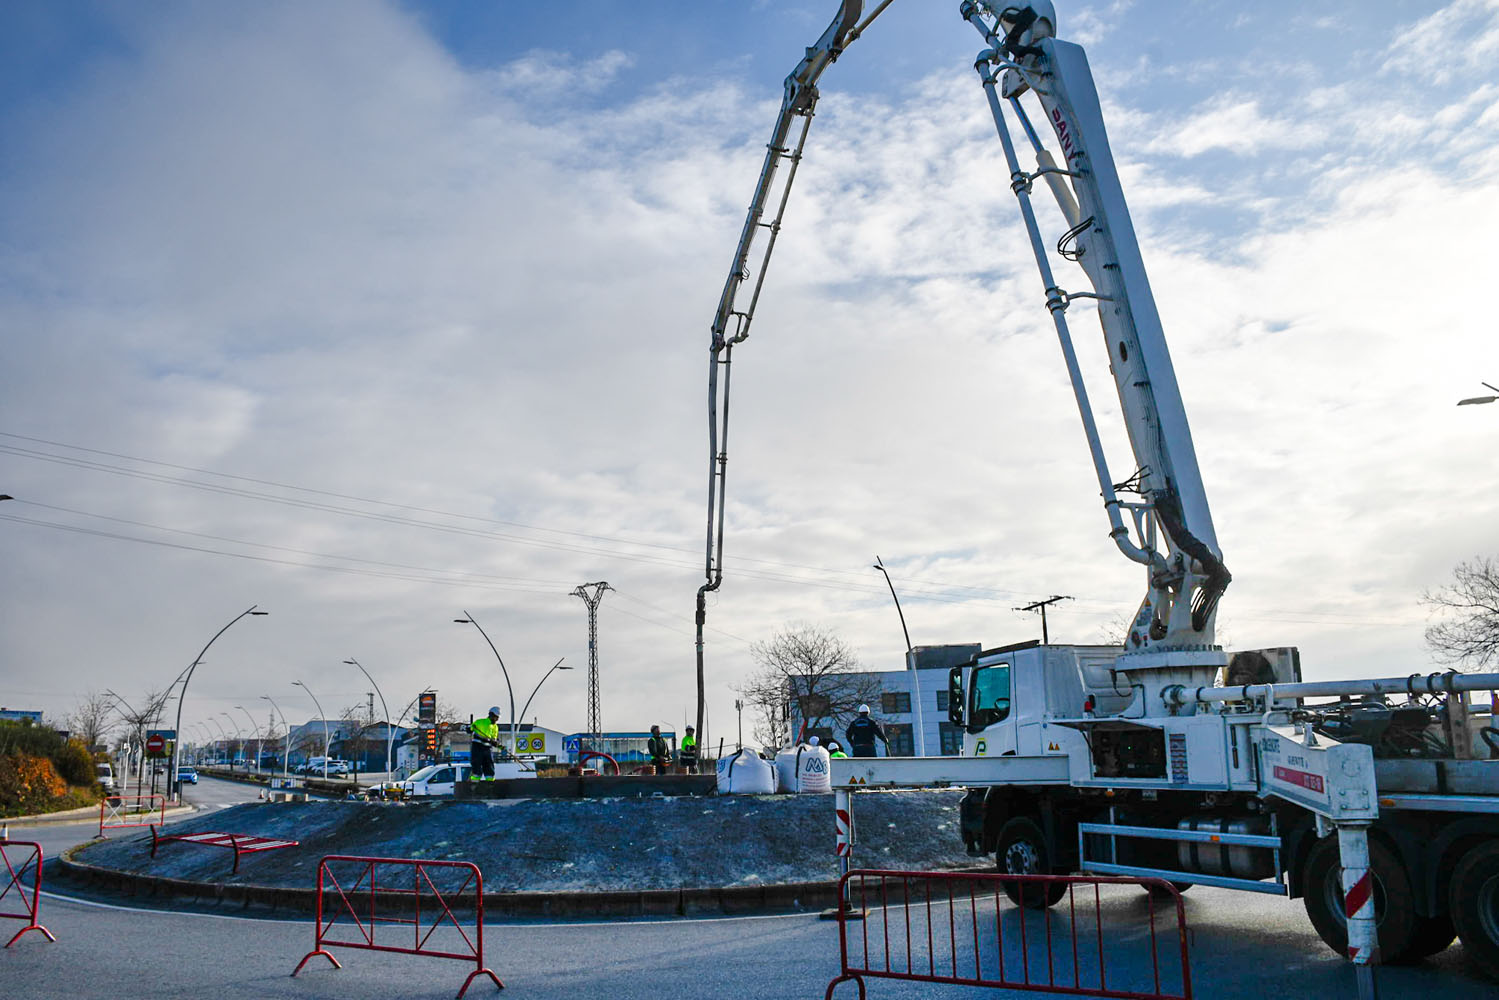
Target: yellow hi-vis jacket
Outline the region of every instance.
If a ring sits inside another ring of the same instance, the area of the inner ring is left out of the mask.
[[[482,738],[496,742],[500,741],[498,725],[486,716],[473,721],[471,728],[473,734]]]

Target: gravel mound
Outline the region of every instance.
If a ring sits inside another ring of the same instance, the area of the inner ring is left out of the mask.
[[[750,796],[439,802],[400,804],[350,802],[250,803],[217,811],[171,826],[172,833],[218,831],[297,840],[301,846],[243,856],[238,875],[229,875],[232,859],[229,849],[165,842],[152,860],[149,835],[113,836],[74,855],[79,862],[116,870],[196,881],[310,888],[321,858],[329,854],[473,862],[481,868],[487,891],[546,891],[575,892],[729,887],[831,880],[835,878],[833,798],[829,795]],[[971,866],[958,833],[960,790],[865,791],[854,796],[855,866],[933,871]]]

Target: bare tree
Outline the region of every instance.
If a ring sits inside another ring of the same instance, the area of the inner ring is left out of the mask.
[[[800,715],[804,729],[833,728],[856,714],[858,705],[877,701],[881,690],[877,677],[862,672],[854,651],[832,631],[806,623],[790,623],[768,641],[752,643],[751,653],[759,667],[737,690],[758,713],[755,735],[769,751],[776,751],[797,734],[791,732],[792,717]]]
[[[113,700],[103,694],[91,690],[84,696],[75,709],[66,719],[66,728],[92,752],[98,747],[103,746],[116,725],[114,721],[115,707]]]
[[[1470,562],[1461,562],[1453,570],[1453,583],[1423,594],[1422,602],[1436,609],[1443,617],[1425,630],[1426,642],[1438,659],[1448,663],[1467,662],[1480,669],[1499,662],[1499,567],[1489,558],[1476,557]]]
[[[166,705],[172,696],[172,688],[159,691],[148,691],[144,697],[133,706],[111,691],[104,692],[114,702],[114,709],[129,729],[140,754],[137,772],[137,788],[144,784],[144,774],[145,760],[144,747],[147,731],[160,724]]]

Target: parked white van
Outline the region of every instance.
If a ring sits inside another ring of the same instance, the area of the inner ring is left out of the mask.
[[[453,795],[456,782],[467,780],[470,766],[467,762],[433,764],[423,768],[414,773],[402,783],[404,797],[409,798],[415,797],[448,796]]]
[[[97,763],[95,767],[96,775],[96,780],[102,787],[105,791],[112,792],[115,790],[115,781],[111,764],[106,763]]]

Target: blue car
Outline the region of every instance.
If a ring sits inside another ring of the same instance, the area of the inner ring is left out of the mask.
[[[199,777],[194,767],[183,766],[178,769],[179,783],[191,783],[195,785],[199,783]]]

